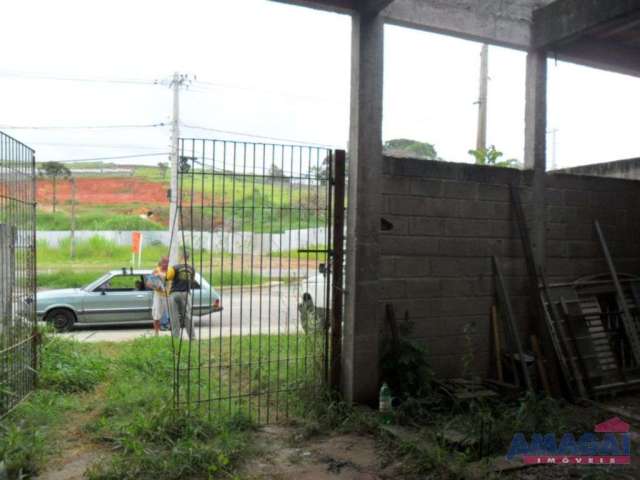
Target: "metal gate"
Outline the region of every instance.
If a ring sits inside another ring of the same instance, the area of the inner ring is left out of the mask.
[[[37,355],[37,336],[35,314],[35,159],[33,150],[11,137],[0,132],[0,418],[6,414],[35,388]]]
[[[181,139],[179,145],[178,194],[179,250],[197,272],[180,339],[174,338],[175,367],[174,400],[178,408],[203,411],[210,415],[227,415],[240,410],[261,422],[275,421],[286,416],[301,403],[296,399],[306,392],[315,392],[327,382],[329,373],[330,327],[331,273],[330,262],[337,258],[333,248],[334,152],[325,148],[201,139]],[[344,152],[339,152],[339,171],[344,172]],[[189,341],[189,321],[193,324],[193,339]],[[334,355],[339,355],[339,342],[334,342]],[[340,323],[339,312],[332,321]],[[343,185],[336,190],[344,195]],[[338,183],[344,184],[344,173]]]

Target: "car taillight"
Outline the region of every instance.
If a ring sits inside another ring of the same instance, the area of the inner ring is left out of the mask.
[[[213,302],[213,308],[216,309],[220,308],[220,301],[221,300],[217,299]]]

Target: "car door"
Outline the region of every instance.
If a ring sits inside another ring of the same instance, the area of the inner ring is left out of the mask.
[[[111,277],[86,295],[83,304],[83,316],[88,323],[97,323],[144,322],[151,321],[151,308],[152,292],[144,287],[143,277],[138,274],[118,274]]]

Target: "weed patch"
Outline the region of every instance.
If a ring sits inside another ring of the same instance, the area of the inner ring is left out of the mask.
[[[39,389],[0,422],[0,461],[4,462],[10,480],[28,478],[37,473],[47,455],[56,450],[55,434],[64,422],[66,416],[76,414],[80,410],[81,402],[79,396],[69,394],[90,391],[105,378],[107,370],[107,360],[90,346],[58,338],[47,340],[45,336],[39,379]]]
[[[249,423],[235,419],[224,422],[217,422],[201,417],[178,412],[166,407],[144,415],[135,415],[128,426],[122,425],[113,431],[112,444],[117,453],[113,458],[94,466],[88,473],[88,478],[92,480],[114,480],[177,479],[195,476],[213,478],[220,476],[230,476],[238,462],[249,455],[249,440],[251,429],[237,427]]]
[[[116,453],[111,459],[101,462],[89,471],[88,477],[95,480],[158,479],[175,479],[193,476],[215,477],[229,474],[241,458],[241,454],[247,454],[252,423],[245,417],[235,414],[223,421],[217,418],[174,411],[172,392],[173,358],[170,338],[161,338],[140,339],[124,345],[111,371],[111,378],[106,394],[105,406],[99,419],[88,426],[88,430],[100,441],[108,443]]]
[[[0,461],[4,462],[10,480],[28,478],[37,473],[47,455],[53,453],[55,443],[51,441],[55,431],[64,420],[65,416],[76,410],[79,404],[77,399],[54,391],[43,390],[34,393],[26,401],[21,404],[7,417],[0,422]]]
[[[41,388],[66,393],[90,391],[105,379],[108,366],[108,360],[98,352],[91,345],[57,337],[50,340],[46,340],[42,349],[42,359],[39,378]]]

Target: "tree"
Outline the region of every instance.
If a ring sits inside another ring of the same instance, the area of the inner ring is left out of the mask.
[[[162,176],[163,181],[166,177],[166,174],[168,170],[168,164],[165,162],[160,162],[158,164],[158,168],[160,169]]]
[[[433,144],[426,142],[421,142],[410,139],[400,138],[402,139],[393,139],[384,143],[383,150],[385,154],[396,154],[409,155],[417,158],[429,160],[442,160],[438,155],[436,150]]]
[[[274,164],[273,163],[269,170],[268,175],[272,177],[274,178],[272,179],[284,179],[285,177],[283,169]]]
[[[330,156],[327,155],[323,160],[320,165],[311,166],[309,170],[309,175],[310,179],[318,181],[321,185],[325,185],[329,178],[329,168]]]
[[[516,159],[500,159],[504,153],[496,149],[494,145],[492,145],[487,149],[472,149],[467,152],[474,157],[476,165],[486,165],[507,168],[522,168]]]
[[[45,162],[39,166],[38,171],[39,175],[43,177],[48,177],[52,179],[53,191],[53,196],[52,200],[53,212],[54,214],[56,211],[56,196],[57,178],[71,178],[71,171],[63,164],[59,162],[53,161],[49,162]]]

